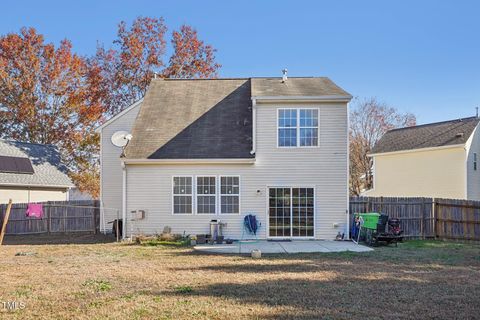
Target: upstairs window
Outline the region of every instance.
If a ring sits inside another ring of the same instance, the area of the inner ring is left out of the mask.
[[[318,109],[308,108],[303,109],[278,109],[278,147],[314,147],[318,146]]]
[[[477,168],[477,153],[474,153],[473,156],[473,168],[476,172]]]
[[[295,147],[297,144],[297,109],[280,109],[278,119],[278,147]]]

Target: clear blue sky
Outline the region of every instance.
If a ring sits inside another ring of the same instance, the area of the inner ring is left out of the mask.
[[[360,97],[373,96],[403,111],[414,112],[420,124],[474,115],[475,107],[480,105],[480,1],[299,1],[245,1],[106,1],[2,1],[2,16],[0,20],[0,33],[17,32],[21,26],[32,26],[45,35],[47,41],[56,43],[63,38],[71,39],[76,51],[82,54],[94,53],[97,41],[109,45],[115,36],[117,23],[122,20],[130,22],[137,16],[163,16],[171,31],[185,22],[198,29],[201,38],[218,49],[217,59],[223,66],[220,73],[221,77],[280,76],[282,68],[288,67],[290,76],[328,76],[353,95]]]

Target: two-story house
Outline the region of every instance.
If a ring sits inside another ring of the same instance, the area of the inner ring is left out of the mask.
[[[118,208],[123,221],[124,235],[158,234],[168,225],[174,234],[208,234],[210,220],[217,219],[226,224],[223,231],[226,237],[237,239],[242,237],[244,215],[254,214],[261,224],[258,234],[259,238],[312,238],[332,239],[339,233],[348,233],[348,114],[347,105],[352,96],[326,78],[283,78],[203,79],[153,79],[144,99],[128,108],[99,128],[101,135],[101,195],[103,210],[103,228],[111,228],[104,223],[115,219],[115,211],[109,208]],[[130,132],[132,137],[124,149],[112,145],[111,136],[120,131]]]
[[[369,156],[373,158],[373,188],[362,194],[366,196],[414,197],[452,198],[457,199],[480,200],[480,170],[478,166],[478,155],[480,151],[479,117],[470,117],[389,130],[377,143]]]

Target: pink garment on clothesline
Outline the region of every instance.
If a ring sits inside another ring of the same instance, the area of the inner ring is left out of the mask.
[[[35,204],[31,203],[27,205],[26,215],[27,217],[31,217],[42,218],[43,216],[43,205],[41,204]]]

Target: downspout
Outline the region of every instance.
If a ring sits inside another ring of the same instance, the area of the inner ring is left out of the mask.
[[[250,152],[250,154],[254,155],[256,152],[256,126],[257,128],[256,119],[256,114],[257,110],[256,103],[256,99],[254,98],[252,98],[252,149]]]
[[[122,169],[122,239],[126,239],[126,219],[127,213],[126,215],[127,205],[127,198],[126,200],[127,192],[127,184],[126,186],[127,178],[127,174],[125,162],[122,159],[121,163]]]
[[[349,110],[349,104],[348,102],[346,107],[347,117],[346,135],[347,143],[347,151],[346,168],[347,172],[346,179],[346,184],[347,188],[346,193],[347,206],[346,213],[346,224],[347,228],[346,233],[346,239],[350,239],[350,211],[349,213],[350,208],[349,203],[350,205],[350,195],[349,191],[350,175],[350,157],[349,142],[350,144],[349,137],[349,127],[350,123]]]

